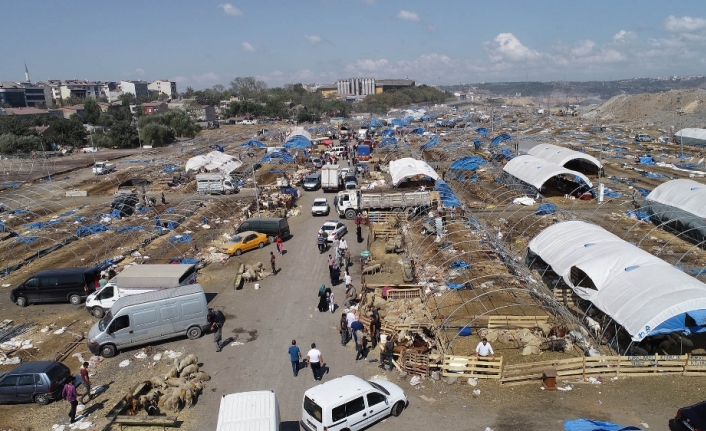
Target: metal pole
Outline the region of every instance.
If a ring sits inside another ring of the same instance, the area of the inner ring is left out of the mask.
[[[255,175],[254,165],[253,160],[253,156],[249,154],[249,155],[251,159],[251,166],[253,182],[255,190],[256,204],[257,217],[260,218],[259,199],[258,188]]]

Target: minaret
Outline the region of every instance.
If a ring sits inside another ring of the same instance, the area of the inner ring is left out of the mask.
[[[26,83],[30,83],[31,82],[30,79],[28,69],[26,63],[25,64],[25,81]]]

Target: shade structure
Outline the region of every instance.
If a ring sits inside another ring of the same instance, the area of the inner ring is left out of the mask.
[[[529,242],[529,250],[550,265],[555,273],[561,276],[577,295],[589,301],[623,327],[636,342],[648,336],[679,331],[703,332],[706,328],[706,285],[664,261],[623,240],[615,235],[596,225],[580,221],[568,221],[549,226]]]
[[[667,224],[674,229],[698,241],[706,241],[706,185],[689,179],[679,179],[669,181],[658,186],[648,194],[642,207],[649,214],[653,221]]]
[[[563,166],[567,163],[573,160],[584,160],[593,164],[598,168],[602,168],[602,163],[593,156],[566,148],[550,144],[539,144],[528,150],[528,154],[548,161],[558,165]]]
[[[674,134],[674,138],[677,143],[686,145],[701,146],[706,146],[706,129],[698,128],[686,128],[678,131]]]
[[[426,162],[411,158],[403,158],[389,162],[389,168],[392,178],[393,186],[398,186],[401,182],[413,177],[424,176],[437,180],[440,176]]]
[[[225,174],[229,174],[233,171],[242,166],[242,162],[235,158],[234,156],[228,155],[218,151],[213,151],[205,155],[201,155],[190,158],[187,162],[185,168],[185,172],[193,171],[197,171],[203,168],[207,171],[210,172],[217,170]]]
[[[553,177],[564,174],[579,178],[590,187],[592,187],[591,181],[582,173],[565,168],[564,167],[534,156],[528,155],[522,155],[512,159],[504,166],[503,171],[538,189],[548,180]]]

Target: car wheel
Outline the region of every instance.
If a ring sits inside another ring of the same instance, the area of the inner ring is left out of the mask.
[[[242,254],[242,250],[240,249],[239,249],[235,251],[235,255],[238,256],[240,256]]]
[[[102,356],[105,358],[110,358],[115,356],[117,352],[115,346],[109,344],[101,347],[100,351]]]
[[[397,417],[401,414],[404,409],[404,404],[402,401],[398,401],[393,407],[391,411],[391,415]]]
[[[261,241],[258,245],[258,249],[259,247],[260,249],[264,247],[265,244],[262,242]]]
[[[39,404],[40,405],[45,405],[49,403],[49,396],[46,394],[36,394],[34,398],[35,403]]]
[[[16,304],[21,307],[24,307],[29,304],[28,303],[27,299],[23,297],[18,297],[16,301]]]
[[[192,340],[197,339],[202,335],[202,330],[201,328],[197,326],[192,326],[194,327],[190,327],[187,331],[187,337]]]
[[[91,310],[91,314],[95,317],[100,319],[101,318],[105,315],[105,311],[100,307],[95,307]]]
[[[74,305],[77,305],[81,303],[81,297],[77,294],[73,294],[69,296],[69,302]]]

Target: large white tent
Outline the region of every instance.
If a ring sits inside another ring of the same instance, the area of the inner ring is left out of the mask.
[[[505,172],[538,189],[548,180],[553,177],[564,174],[581,178],[589,187],[593,187],[591,181],[582,173],[568,169],[556,164],[540,158],[530,155],[522,155],[512,159],[502,168]]]
[[[699,241],[706,241],[706,185],[689,179],[679,179],[669,181],[658,186],[649,193],[645,200],[643,207],[655,222],[666,223],[675,229],[690,237],[695,238]]]
[[[674,134],[675,141],[680,144],[690,145],[697,146],[706,146],[706,129],[698,128],[686,128],[678,131]]]
[[[563,166],[567,163],[573,160],[583,160],[591,163],[600,168],[602,167],[602,163],[593,156],[566,148],[550,144],[541,143],[528,150],[528,154],[548,161],[560,166]]]
[[[397,160],[391,161],[389,165],[389,169],[392,179],[393,185],[396,186],[405,180],[417,176],[426,176],[436,180],[440,177],[426,162],[411,158],[403,158]]]
[[[205,155],[199,155],[191,158],[187,161],[185,169],[186,172],[193,171],[200,171],[202,168],[209,172],[217,170],[227,175],[242,166],[242,162],[237,159],[233,156],[217,151],[213,151]]]
[[[623,327],[631,336],[634,341],[639,341],[649,335],[679,331],[701,331],[706,328],[706,285],[664,261],[627,242],[598,226],[580,221],[568,221],[549,226],[529,242],[529,250],[550,265],[553,271],[562,277],[578,296],[589,301]]]

